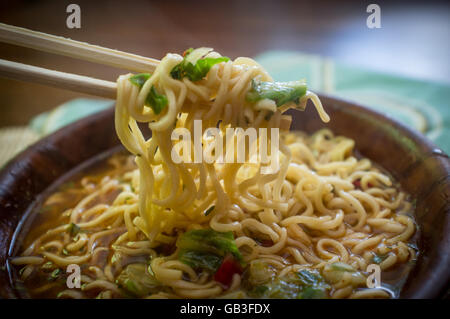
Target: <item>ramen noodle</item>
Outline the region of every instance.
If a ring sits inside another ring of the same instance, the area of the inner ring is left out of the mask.
[[[47,199],[22,244],[21,253],[10,261],[19,269],[18,280],[24,284],[30,296],[68,298],[387,298],[398,296],[398,286],[372,282],[371,268],[395,278],[404,278],[417,253],[412,239],[416,231],[412,203],[388,174],[367,159],[357,155],[354,141],[324,128],[311,135],[289,131],[291,118],[283,113],[289,109],[304,110],[309,99],[324,123],[330,120],[317,96],[308,90],[305,81],[275,82],[261,66],[250,58],[238,58],[233,61],[207,48],[186,51],[183,56],[168,53],[152,74],[123,75],[119,77],[115,115],[116,132],[122,143],[132,155],[116,155],[110,158],[99,172],[89,173],[61,188]],[[68,287],[68,267],[80,267],[79,287]],[[195,161],[199,148],[213,160]],[[143,134],[138,123],[146,124],[152,132],[150,139]],[[272,161],[261,161],[264,151]],[[259,154],[252,159],[252,148]],[[250,132],[259,132],[252,140]],[[208,132],[218,132],[211,138]],[[276,158],[278,166],[271,166]],[[243,151],[243,160],[237,160]]]

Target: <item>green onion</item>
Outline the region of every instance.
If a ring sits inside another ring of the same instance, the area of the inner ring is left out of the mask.
[[[54,264],[50,261],[46,262],[45,264],[43,264],[41,268],[44,269],[51,269],[53,265]]]
[[[163,109],[167,106],[168,102],[167,98],[165,95],[159,94],[156,90],[154,86],[152,86],[150,91],[146,99],[147,104],[150,105],[150,106],[155,114],[160,114]]]
[[[75,236],[80,232],[81,228],[77,225],[73,223],[70,223],[67,228],[67,230],[70,234],[71,236]]]
[[[142,87],[146,81],[150,78],[151,74],[149,73],[142,73],[134,75],[129,79],[131,82],[132,83],[140,88],[142,88]]]
[[[54,280],[58,278],[61,272],[61,269],[55,269],[50,275],[49,280]]]

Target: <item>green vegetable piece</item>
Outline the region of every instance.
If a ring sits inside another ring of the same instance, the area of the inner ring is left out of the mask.
[[[53,263],[50,261],[47,262],[40,267],[43,269],[44,269],[48,270],[52,268],[53,267]]]
[[[146,105],[150,106],[156,115],[160,114],[163,109],[167,106],[168,102],[166,95],[159,94],[154,86],[152,86],[146,98]],[[141,89],[145,82],[150,78],[151,74],[147,73],[143,73],[137,74],[129,78],[130,82],[137,86]]]
[[[248,292],[251,297],[262,298],[291,299],[311,299],[326,298],[328,297],[327,292],[330,288],[318,271],[303,269],[296,273],[291,273],[281,278],[277,278],[266,284],[255,287]]]
[[[135,297],[143,297],[156,292],[160,291],[161,284],[157,281],[155,277],[150,274],[146,271],[147,265],[145,264],[130,264],[121,272],[116,281],[119,287],[123,289],[126,293],[130,294]]]
[[[228,57],[224,57],[212,58],[208,57],[202,58],[202,56],[207,54],[211,51],[205,48],[200,48],[193,50],[192,48],[185,51],[185,55],[183,61],[172,69],[171,74],[172,78],[177,79],[181,79],[185,77],[192,81],[198,81],[204,78],[207,74],[213,65],[223,62],[226,62],[230,60]]]
[[[146,103],[151,107],[153,111],[156,115],[160,114],[163,109],[167,106],[168,102],[167,98],[165,95],[159,94],[156,90],[154,86],[153,85],[146,99]]]
[[[302,284],[303,288],[301,293],[297,298],[306,299],[322,299],[327,297],[326,291],[331,288],[326,282],[322,276],[317,272],[303,269],[296,273]]]
[[[81,228],[77,225],[73,223],[70,223],[67,228],[67,230],[70,234],[71,236],[75,236],[80,232]]]
[[[61,273],[61,269],[55,269],[50,275],[49,280],[55,280],[59,277]]]
[[[351,272],[355,272],[356,270],[351,266],[345,263],[341,262],[338,262],[331,264],[331,268],[332,266],[333,270],[342,271]]]
[[[343,263],[332,263],[334,264],[329,264],[325,266],[322,273],[324,277],[328,282],[332,283],[336,283],[342,280],[346,279],[350,279],[353,286],[356,287],[360,286],[364,286],[366,282],[366,278],[360,271],[356,271],[353,267],[347,264]]]
[[[215,209],[215,205],[212,206],[205,211],[204,215],[207,216]]]
[[[381,255],[375,254],[372,260],[373,260],[373,262],[377,264],[381,264],[388,256],[387,254],[385,255]]]
[[[267,283],[271,281],[275,278],[276,274],[276,270],[270,265],[260,260],[255,260],[250,263],[245,272],[244,276],[246,285],[255,286],[259,286]]]
[[[179,253],[178,258],[180,261],[190,266],[195,269],[205,269],[215,273],[222,263],[223,257],[214,254],[208,253],[192,250],[181,250]]]
[[[309,270],[305,269],[299,270],[296,274],[302,283],[306,286],[320,286],[327,285],[325,281],[321,275],[316,271]]]
[[[298,299],[323,299],[327,298],[326,290],[324,289],[319,288],[315,287],[305,287],[300,294],[299,293]]]
[[[226,255],[230,254],[242,264],[243,264],[243,259],[235,243],[233,233],[231,232],[217,232],[211,229],[201,229],[197,230],[192,230],[185,233],[178,238],[176,245],[179,249],[178,259],[182,262],[194,268],[207,270],[213,272],[217,271]]]
[[[132,83],[140,88],[142,88],[142,87],[146,81],[150,78],[151,74],[149,73],[142,73],[134,75],[129,79],[131,82]]]
[[[261,285],[263,286],[258,286],[254,287],[250,292],[249,290],[249,295],[252,297],[258,297],[260,298],[264,296],[268,293],[269,289],[269,287],[267,286]]]
[[[249,102],[254,103],[264,99],[268,99],[272,100],[276,103],[277,107],[279,107],[290,102],[292,102],[298,105],[300,98],[306,94],[307,88],[305,81],[277,82],[265,82],[252,79],[252,87],[246,95],[246,100]]]
[[[231,232],[218,232],[211,229],[201,229],[197,230],[192,230],[185,233],[178,238],[176,245],[179,249],[191,250],[213,254],[223,257],[230,252],[236,259],[242,263],[243,259],[241,254],[235,243],[233,233]]]

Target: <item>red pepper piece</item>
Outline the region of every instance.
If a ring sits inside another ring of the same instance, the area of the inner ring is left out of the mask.
[[[361,179],[356,179],[358,180],[353,181],[353,186],[354,184],[355,188],[359,189],[363,188],[361,186]],[[370,182],[367,184],[368,188],[374,187],[373,186]]]
[[[354,188],[361,189],[361,181],[362,180],[358,179],[354,181],[353,180],[353,185],[356,187]]]
[[[225,257],[221,265],[217,271],[214,276],[214,280],[220,283],[227,288],[231,285],[232,280],[234,274],[242,274],[242,268],[239,262],[231,256],[226,256],[228,257]]]

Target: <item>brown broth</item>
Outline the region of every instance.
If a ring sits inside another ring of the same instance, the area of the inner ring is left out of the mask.
[[[51,191],[51,195],[46,198],[45,201],[34,207],[26,219],[18,237],[22,238],[16,241],[14,249],[17,252],[22,252],[33,243],[36,238],[43,234],[48,230],[70,222],[70,217],[66,212],[76,206],[88,193],[83,188],[82,184],[83,178],[85,184],[92,183],[93,186],[106,177],[111,177],[118,178],[124,173],[136,168],[131,156],[122,152],[116,153],[105,158],[105,156],[100,156],[100,160],[95,160],[80,171],[71,176],[65,181]],[[27,298],[56,298],[59,291],[66,289],[66,276],[62,275],[55,281],[51,276],[51,271],[47,271],[42,269],[33,272],[27,280],[23,281],[20,278],[20,273],[24,267],[18,266],[13,266],[10,275],[19,296]],[[110,205],[121,191],[111,191],[92,201],[87,208],[100,204]],[[89,263],[82,266],[81,269],[94,265],[100,266],[106,264],[108,258],[110,258],[110,254],[96,254]],[[110,235],[101,238],[102,244],[108,244],[118,236]],[[117,161],[122,164],[120,169],[115,168],[109,161]],[[38,289],[48,285],[54,287],[42,293]],[[136,263],[143,258],[133,258]],[[94,229],[96,231],[105,229]]]

